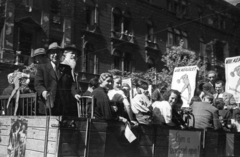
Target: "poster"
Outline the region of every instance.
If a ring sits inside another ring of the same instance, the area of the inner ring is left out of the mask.
[[[26,146],[27,136],[28,121],[25,119],[11,119],[11,127],[9,135],[9,141],[7,147],[7,151],[8,157],[25,157]]]
[[[169,130],[169,142],[168,153],[168,157],[200,157],[201,135],[201,132],[199,131],[189,131],[173,130]]]
[[[225,72],[226,80],[225,91],[229,93],[233,94],[234,97],[237,103],[240,103],[240,71],[240,56],[236,57],[226,58],[225,61]]]
[[[186,67],[176,67],[174,70],[172,81],[171,89],[174,89],[179,91],[180,93],[181,91],[182,102],[183,100],[183,106],[181,107],[189,107],[190,101],[191,103],[191,99],[194,95],[194,93],[196,86],[196,79],[198,67],[196,66],[188,66]]]

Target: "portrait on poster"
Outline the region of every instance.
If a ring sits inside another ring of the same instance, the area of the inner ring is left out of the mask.
[[[27,136],[28,121],[25,119],[11,119],[11,126],[9,135],[9,139],[7,148],[7,152],[8,156],[6,157],[25,157],[26,146]]]

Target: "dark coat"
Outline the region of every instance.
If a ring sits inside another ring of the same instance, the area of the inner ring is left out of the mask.
[[[219,118],[219,114],[217,108],[216,108],[210,104],[206,102],[194,102],[191,107],[192,108],[192,112],[194,116],[195,122],[194,128],[204,129],[211,128],[215,128],[213,129],[217,130],[221,128],[221,126]]]
[[[73,96],[78,93],[77,90],[76,85],[71,74],[71,69],[69,66],[60,64],[57,70],[58,75],[57,75],[52,66],[50,62],[49,63],[41,65],[38,66],[37,73],[35,77],[34,85],[37,92],[39,96],[40,100],[39,112],[44,114],[44,109],[42,105],[46,103],[46,102],[42,96],[42,91],[47,91],[51,93],[51,98],[53,102],[53,105],[55,105],[51,107],[55,110],[57,110],[57,114],[63,114],[68,112],[69,107],[73,106],[72,105],[76,106],[76,104],[72,104],[72,103],[76,103]]]

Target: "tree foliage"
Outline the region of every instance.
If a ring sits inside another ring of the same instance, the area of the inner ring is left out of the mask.
[[[131,73],[127,72],[123,72],[116,69],[110,70],[108,71],[114,75],[119,75],[123,77],[124,78],[132,78],[132,80],[133,84],[134,84],[136,80],[141,79],[146,81],[151,84],[155,85],[163,81],[167,82],[170,86],[171,84],[173,73],[175,67],[192,66],[196,65],[199,68],[198,77],[199,80],[203,80],[206,71],[207,65],[207,58],[202,58],[198,57],[194,51],[188,50],[183,48],[184,43],[183,43],[182,39],[179,46],[173,46],[169,47],[166,49],[166,53],[162,56],[162,61],[164,64],[164,68],[162,68],[160,72],[157,72],[156,68],[152,68],[146,71],[147,72],[134,73],[136,72]]]

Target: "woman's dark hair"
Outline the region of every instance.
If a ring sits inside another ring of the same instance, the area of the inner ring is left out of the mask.
[[[163,96],[163,99],[166,101],[168,101],[171,94],[173,93],[177,95],[177,99],[176,103],[181,103],[182,99],[181,101],[181,93],[177,90],[171,89],[167,91],[166,91]]]

